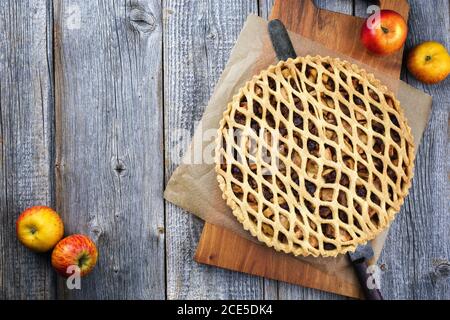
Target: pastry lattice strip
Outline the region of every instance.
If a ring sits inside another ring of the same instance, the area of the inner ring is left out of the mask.
[[[245,85],[229,105],[220,126],[216,156],[218,179],[225,198],[240,222],[262,241],[276,249],[296,254],[332,256],[354,249],[356,245],[371,239],[389,224],[401,205],[410,185],[414,155],[412,138],[397,100],[378,81],[355,66],[337,59],[308,56],[282,62],[264,71]]]

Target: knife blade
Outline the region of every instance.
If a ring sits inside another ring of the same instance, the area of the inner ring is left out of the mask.
[[[377,288],[373,288],[369,287],[369,283],[371,283],[371,274],[368,273],[368,262],[374,255],[372,247],[369,243],[357,246],[355,252],[349,252],[347,255],[349,259],[353,266],[365,296],[366,300],[383,300],[380,290]]]

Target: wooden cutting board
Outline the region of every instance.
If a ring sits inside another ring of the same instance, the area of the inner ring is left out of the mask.
[[[232,270],[256,275],[318,289],[361,299],[362,295],[360,288],[341,280],[289,255],[277,252],[272,249],[245,239],[222,227],[206,223],[201,236],[194,259],[198,262]],[[352,57],[396,78],[400,75],[402,59],[402,50],[388,58],[371,55],[362,45],[359,40],[359,32],[364,19],[317,8],[312,0],[276,0],[271,15],[271,19],[280,19],[290,31],[295,32],[322,44],[336,51]],[[380,0],[380,8],[385,9],[392,9],[398,12],[407,20],[409,10],[409,6],[406,0]]]

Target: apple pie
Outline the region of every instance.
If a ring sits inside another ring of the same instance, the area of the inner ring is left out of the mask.
[[[227,204],[243,227],[260,241],[277,250],[296,255],[333,256],[355,250],[356,246],[372,239],[389,225],[400,208],[411,184],[413,174],[414,154],[413,138],[400,105],[392,93],[371,74],[346,61],[328,57],[307,56],[280,62],[263,71],[243,86],[228,105],[219,126],[215,159],[218,182]]]

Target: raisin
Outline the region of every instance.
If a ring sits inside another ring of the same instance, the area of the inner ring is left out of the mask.
[[[384,166],[382,160],[378,158],[374,157],[372,157],[374,164],[376,169],[381,173],[383,172]]]
[[[385,130],[384,126],[381,124],[377,122],[372,122],[372,129],[376,132],[382,134],[384,134]]]
[[[266,119],[267,123],[271,128],[275,128],[275,121],[273,115],[270,113],[266,115]]]
[[[342,210],[338,210],[338,215],[340,220],[345,223],[348,223],[348,217],[346,213]]]
[[[310,213],[314,213],[314,211],[315,209],[313,204],[306,200],[304,200],[305,205],[308,210]]]
[[[363,105],[363,101],[358,97],[354,97],[353,100],[355,104],[360,106]]]
[[[233,175],[236,176],[241,176],[242,174],[241,170],[237,167],[234,165],[232,165],[232,169],[231,170]]]
[[[309,139],[308,139],[307,143],[307,147],[310,152],[318,149],[319,146],[317,142],[313,140]]]
[[[283,104],[280,105],[280,110],[282,114],[285,118],[288,118],[289,114],[289,110],[288,107],[287,107]]]
[[[269,87],[273,90],[277,89],[276,88],[276,83],[274,79],[270,77],[269,76],[268,81]]]
[[[260,126],[258,122],[252,119],[251,122],[251,128],[258,134],[260,130]]]
[[[391,136],[393,140],[397,143],[399,143],[401,138],[400,137],[399,133],[396,131],[391,129]]]
[[[367,191],[365,187],[361,185],[362,186],[356,186],[356,191],[357,195],[363,198],[365,198],[365,197],[367,193]]]
[[[363,86],[360,84],[358,84],[356,89],[359,93],[363,94],[364,92]]]
[[[246,116],[243,114],[239,112],[236,112],[234,118],[236,122],[242,125],[244,125],[246,121]]]
[[[340,184],[343,186],[348,187],[349,185],[349,179],[347,175],[346,174],[342,174],[340,181]]]
[[[299,185],[299,181],[300,183],[299,178],[298,176],[295,172],[291,174],[291,178],[293,182],[297,185]]]
[[[263,192],[264,198],[267,200],[271,200],[273,196],[272,190],[271,192],[267,187],[263,187]]]
[[[328,174],[324,176],[324,179],[326,183],[334,183],[336,179],[336,173],[337,172],[333,171]]]
[[[256,189],[257,187],[257,182],[250,176],[248,176],[248,181],[250,185],[253,189]]]
[[[388,167],[387,169],[387,173],[390,178],[393,182],[396,182],[397,178],[397,174],[395,172],[392,168]]]
[[[299,110],[302,111],[304,110],[303,104],[301,100],[299,100],[295,102],[295,107]],[[294,100],[295,101],[295,97]]]
[[[371,104],[370,103],[370,107],[373,114],[379,118],[380,118],[381,114],[382,116],[382,111],[378,108],[375,106]]]
[[[346,107],[348,106],[346,106],[340,102],[339,103],[340,108],[344,114],[348,117],[350,117],[350,112],[348,108]]]
[[[312,196],[314,196],[315,190],[316,192],[316,188],[315,184],[309,181],[305,181],[305,186],[308,193]]]
[[[319,214],[322,218],[326,219],[324,218],[329,218],[332,214],[332,212],[330,208],[325,206],[320,206],[319,209]]]
[[[378,205],[380,205],[380,203],[381,203],[379,198],[373,193],[372,192],[370,197],[371,201]]]
[[[263,110],[260,104],[256,101],[253,102],[253,107],[254,113],[259,119],[260,117],[261,119]]]
[[[293,118],[293,122],[295,126],[299,128],[303,128],[303,118],[296,113],[294,113]]]
[[[376,137],[374,137],[374,141],[373,150],[377,153],[384,153],[384,142],[380,139]]]
[[[396,116],[390,113],[389,116],[391,121],[394,125],[398,127],[400,126],[398,120]]]
[[[311,133],[316,136],[318,136],[318,130],[315,124],[310,120],[308,122],[308,128]]]

